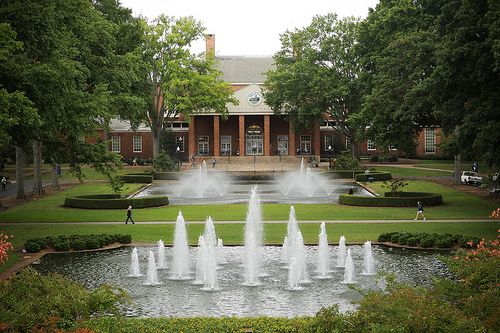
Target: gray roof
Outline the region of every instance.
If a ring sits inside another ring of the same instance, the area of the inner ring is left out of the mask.
[[[271,69],[275,69],[273,57],[231,56],[216,56],[218,62],[217,66],[220,71],[222,71],[222,79],[229,83],[264,83],[266,79],[265,73]]]

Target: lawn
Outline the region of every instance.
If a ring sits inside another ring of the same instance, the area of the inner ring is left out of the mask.
[[[124,221],[125,212],[120,210],[91,210],[67,208],[63,207],[64,197],[85,194],[109,193],[109,188],[106,184],[98,183],[88,183],[79,185],[51,196],[0,212],[0,222],[99,222],[104,221],[119,222]],[[446,187],[432,182],[424,181],[411,181],[406,190],[441,193],[445,203],[440,206],[426,208],[426,216],[430,219],[482,219],[487,218],[492,210],[497,208],[496,204]],[[415,207],[358,207],[333,204],[297,204],[295,206],[298,220],[349,220],[412,219],[415,212]],[[139,221],[175,221],[180,209],[188,221],[200,221],[210,216],[216,221],[242,221],[246,219],[247,204],[231,204],[229,205],[174,205],[152,208],[138,209],[134,210],[134,220]],[[263,210],[264,220],[288,220],[289,204],[263,204]],[[140,184],[127,184],[124,192],[130,192],[139,188]],[[369,185],[383,193],[382,183],[376,182]]]
[[[443,171],[437,170],[428,170],[415,168],[392,166],[375,166],[376,171],[380,171],[391,172],[393,177],[437,177],[452,176],[452,171],[442,170]],[[428,165],[429,168],[434,168],[434,166]],[[419,165],[419,167],[425,167],[420,165]]]

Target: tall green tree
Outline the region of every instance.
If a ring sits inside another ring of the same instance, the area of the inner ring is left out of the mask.
[[[362,124],[366,130],[359,132],[361,139],[369,139],[375,141],[377,147],[387,151],[389,146],[395,146],[410,155],[414,155],[417,136],[423,125],[437,125],[432,113],[433,106],[425,85],[425,79],[429,77],[435,67],[435,59],[436,39],[431,29],[436,12],[434,5],[440,1],[382,0],[360,25],[358,50],[363,68],[362,78],[364,93],[361,111],[353,120]]]
[[[158,156],[160,145],[161,135],[166,123],[182,113],[188,120],[191,115],[202,112],[213,111],[227,117],[227,103],[238,103],[233,96],[228,84],[219,79],[221,73],[216,69],[214,55],[195,54],[191,52],[189,48],[194,41],[204,37],[204,29],[200,23],[191,17],[174,18],[162,15],[146,28],[144,48],[144,57],[148,65],[150,97],[148,99],[149,105],[145,116],[153,137],[153,157]]]
[[[274,55],[276,69],[269,71],[265,85],[266,89],[264,94],[267,103],[276,114],[285,114],[298,130],[310,127],[314,121],[321,120],[328,114],[335,122],[335,129],[350,139],[353,155],[355,151],[356,132],[360,129],[357,123],[350,121],[351,116],[359,111],[361,100],[361,90],[359,78],[361,69],[355,49],[359,21],[354,18],[339,19],[335,14],[316,16],[308,27],[288,31],[281,35],[281,50]]]
[[[427,82],[430,95],[433,101],[435,114],[449,138],[451,149],[455,154],[460,154],[468,160],[480,159],[485,161],[493,167],[500,167],[500,96],[499,92],[500,82],[500,5],[499,1],[481,0],[450,0],[443,3],[437,16],[433,30],[439,40],[436,56],[436,67]]]

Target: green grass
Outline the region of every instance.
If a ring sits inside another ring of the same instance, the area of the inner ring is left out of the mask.
[[[437,170],[428,170],[413,168],[404,167],[390,166],[377,166],[375,171],[382,171],[391,172],[392,176],[395,177],[436,177],[451,176],[452,172],[445,170],[441,171]],[[429,165],[428,168],[435,168]]]
[[[462,234],[467,236],[494,239],[500,226],[500,221],[490,222],[436,223],[411,222],[397,223],[339,223],[327,225],[328,238],[330,243],[337,243],[340,236],[345,235],[349,243],[361,243],[367,240],[376,240],[381,233],[394,231]],[[118,233],[131,234],[135,243],[145,243],[152,244],[162,239],[168,244],[172,244],[175,225],[141,224],[127,225],[123,224],[115,225],[42,225],[5,225],[1,228],[6,232],[14,235],[13,244],[16,250],[21,249],[27,239],[50,236],[77,234],[99,234],[103,233],[114,234]],[[238,245],[243,244],[244,230],[244,224],[219,224],[215,223],[217,237],[222,238],[225,245]],[[278,224],[264,224],[265,243],[270,244],[282,244],[287,228],[286,222]],[[316,223],[301,223],[300,228],[306,244],[317,244],[320,224]],[[187,224],[188,241],[192,245],[197,245],[198,237],[204,230],[204,224]]]
[[[110,193],[109,187],[105,184],[98,184],[94,183],[79,185],[51,196],[0,212],[0,222],[91,222],[110,221],[119,222],[124,221],[125,212],[121,210],[91,210],[68,208],[63,207],[64,197],[85,194],[93,194]],[[409,186],[404,190],[439,193],[443,195],[444,204],[439,206],[426,208],[426,216],[430,219],[480,219],[487,218],[492,210],[497,208],[497,204],[446,187],[432,182],[424,181],[411,181]],[[335,204],[297,204],[295,206],[298,220],[343,220],[410,219],[414,217],[415,207],[362,207],[346,206]],[[194,221],[205,220],[207,216],[211,216],[215,221],[242,221],[246,219],[247,204],[230,204],[228,205],[173,205],[161,207],[138,209],[134,210],[134,220],[139,221],[175,221],[180,209],[187,221]],[[263,210],[264,220],[287,220],[290,206],[286,204],[263,204]],[[127,184],[125,192],[130,192],[139,188],[140,184]],[[380,182],[370,183],[370,186],[383,193]]]

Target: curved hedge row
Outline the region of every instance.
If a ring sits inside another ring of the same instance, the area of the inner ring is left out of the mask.
[[[153,182],[153,176],[149,174],[127,174],[120,176],[120,178],[123,182],[128,183],[148,183],[148,184]]]
[[[389,233],[383,233],[379,235],[378,240],[380,242],[390,242],[395,244],[426,248],[431,248],[435,247],[442,248],[452,248],[456,247],[471,248],[479,243],[480,239],[476,237],[471,237],[458,234],[431,234],[423,232],[418,233],[396,232],[391,232]]]
[[[167,196],[156,196],[136,198],[122,198],[118,195],[106,194],[101,195],[88,195],[73,197],[69,197],[65,199],[64,206],[73,208],[96,209],[125,209],[130,205],[134,208],[141,208],[161,206],[170,204]]]
[[[88,235],[53,236],[50,236],[43,238],[28,239],[24,244],[24,248],[27,252],[32,253],[40,252],[42,250],[50,248],[56,251],[83,250],[97,249],[113,243],[130,244],[132,240],[132,235],[114,234],[113,235],[107,234],[92,234]]]
[[[175,180],[179,179],[179,172],[154,172],[153,174],[153,178],[159,180]]]
[[[345,194],[339,195],[339,203],[344,205],[361,206],[388,207],[401,207],[416,206],[417,201],[421,201],[425,206],[433,206],[442,204],[443,200],[441,194],[417,192],[398,192],[398,196],[394,196],[395,194],[390,192],[386,192],[383,197],[368,197]]]
[[[330,172],[333,176],[335,178],[341,179],[348,178],[353,178],[353,170],[334,170]],[[354,175],[363,174],[364,174],[365,170],[354,170]]]
[[[392,176],[390,172],[383,172],[379,171],[381,172],[372,172],[368,175],[362,174],[358,174],[355,176],[355,180],[359,182],[366,182],[368,181],[368,177],[372,177],[374,181],[384,181],[392,179]]]

